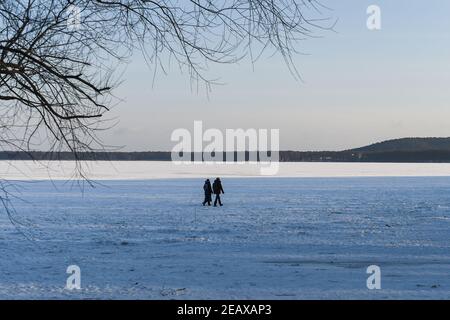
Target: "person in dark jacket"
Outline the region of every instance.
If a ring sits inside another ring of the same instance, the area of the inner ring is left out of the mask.
[[[221,207],[223,204],[221,203],[220,194],[223,193],[224,195],[224,192],[220,178],[216,178],[214,182],[212,187],[214,192],[215,196],[214,206],[217,206],[217,201]]]
[[[210,206],[212,201],[212,187],[209,179],[208,178],[205,182],[203,187],[205,196],[203,203],[203,205],[204,207],[207,202],[209,207]]]

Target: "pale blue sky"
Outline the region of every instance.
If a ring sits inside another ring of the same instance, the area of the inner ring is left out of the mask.
[[[154,85],[152,72],[140,57],[135,57],[122,77],[124,81],[115,94],[125,100],[114,109],[111,116],[118,117],[120,123],[103,135],[105,143],[126,147],[122,150],[171,150],[174,144],[169,138],[173,130],[179,128],[193,128],[193,120],[203,120],[205,128],[280,128],[280,145],[282,150],[337,150],[361,146],[381,140],[409,136],[450,136],[450,7],[450,2],[445,0],[420,1],[416,0],[343,0],[337,1],[323,1],[335,10],[326,14],[340,19],[335,29],[338,33],[322,32],[322,37],[300,42],[298,49],[308,55],[296,55],[295,61],[304,81],[296,81],[290,74],[280,57],[264,57],[253,67],[246,60],[237,65],[211,66],[209,74],[217,76],[226,84],[214,87],[208,97],[202,89],[198,92],[191,90],[189,77],[174,67],[168,70],[168,75],[159,74]],[[366,27],[366,9],[371,4],[380,5],[382,15],[382,30],[370,32]]]

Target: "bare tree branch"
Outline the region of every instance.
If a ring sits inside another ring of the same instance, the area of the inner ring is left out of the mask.
[[[208,86],[214,81],[206,76],[209,63],[234,63],[245,57],[250,57],[253,64],[264,51],[269,50],[280,55],[294,75],[299,75],[293,62],[293,56],[297,51],[299,41],[316,35],[316,31],[333,28],[333,23],[323,17],[322,10],[329,10],[316,0],[0,0],[0,148],[28,151],[43,145],[52,151],[71,151],[76,156],[81,151],[93,151],[104,147],[97,137],[97,131],[108,129],[108,123],[101,118],[115,103],[113,89],[118,86],[117,67],[122,64],[136,51],[143,53],[149,65],[154,68],[164,67],[168,59],[176,61],[181,69],[187,70],[194,81],[202,81]]]

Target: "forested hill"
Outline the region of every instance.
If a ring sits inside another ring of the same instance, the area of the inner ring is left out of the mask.
[[[450,138],[403,138],[401,139],[394,139],[376,143],[363,147],[350,150],[350,151],[361,152],[379,152],[402,151],[418,151],[441,150],[450,150]]]
[[[281,154],[282,161],[321,161],[344,162],[450,162],[450,138],[431,138],[405,138],[389,140],[372,144],[367,146],[342,151],[332,152],[325,151],[319,152],[285,152]]]
[[[450,162],[450,138],[403,138],[399,139],[389,140],[354,149],[339,151],[316,151],[312,152],[290,151],[280,151],[280,161],[285,162]],[[149,151],[147,152],[90,152],[80,153],[76,156],[81,160],[131,161],[171,161],[171,152],[157,152]],[[4,151],[0,153],[0,160],[75,160],[75,156],[72,153],[66,152],[51,153],[47,152],[24,152]],[[244,156],[249,160],[249,155],[247,151]]]

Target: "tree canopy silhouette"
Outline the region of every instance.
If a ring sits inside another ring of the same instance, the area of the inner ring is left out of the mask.
[[[321,11],[326,7],[314,0],[93,0],[0,0],[0,90],[1,112],[0,124],[2,149],[13,149],[29,150],[43,142],[52,151],[67,150],[76,154],[81,151],[91,151],[101,145],[96,136],[96,131],[102,129],[100,118],[109,110],[114,101],[113,90],[118,84],[117,65],[124,63],[136,51],[143,53],[149,65],[154,68],[165,68],[168,60],[176,61],[180,68],[187,70],[194,81],[203,81],[207,86],[213,81],[204,75],[210,63],[234,63],[249,55],[254,62],[264,50],[270,50],[281,55],[292,72],[297,74],[292,59],[298,40],[312,36],[315,29],[324,28]]]
[[[80,153],[104,149],[96,133],[109,127],[102,118],[115,103],[116,98],[112,93],[120,82],[119,65],[126,64],[136,51],[142,53],[151,68],[165,70],[168,63],[176,62],[181,69],[188,72],[193,81],[203,82],[207,87],[214,81],[205,75],[211,63],[227,64],[236,62],[245,57],[250,57],[253,63],[267,49],[282,56],[293,75],[297,74],[292,58],[297,51],[296,43],[304,38],[314,36],[314,30],[332,28],[320,12],[327,8],[315,0],[0,0],[0,150],[14,150],[27,151],[45,148],[51,152],[70,151],[77,160]],[[0,181],[0,189],[8,184],[4,181]]]

